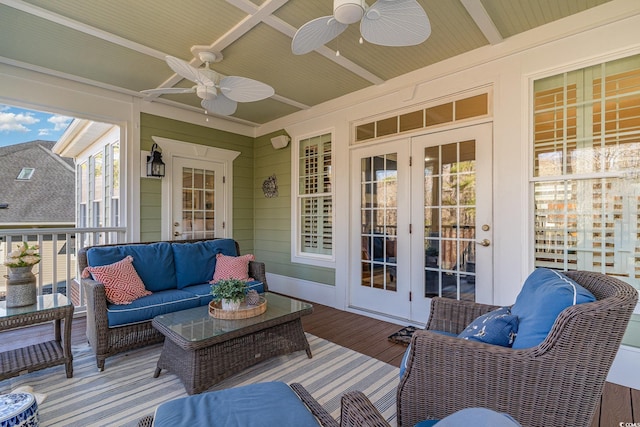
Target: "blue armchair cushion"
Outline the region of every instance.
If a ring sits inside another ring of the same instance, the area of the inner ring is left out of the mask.
[[[470,340],[508,347],[512,345],[518,329],[518,317],[512,314],[509,307],[503,307],[484,314],[477,318],[457,336],[464,339]]]
[[[180,398],[163,403],[156,410],[154,417],[154,427],[182,427],[205,426],[243,427],[247,426],[314,427],[319,426],[318,422],[289,386],[281,382],[258,383]]]
[[[229,256],[238,256],[234,239],[216,239],[214,240],[204,241],[192,243],[172,243],[173,255],[175,259],[176,268],[177,288],[182,289],[188,286],[204,283],[210,281],[214,275],[216,264],[216,257],[219,253]]]
[[[90,248],[87,252],[88,265],[95,267],[112,264],[123,259],[128,256],[133,256],[133,266],[143,282],[147,290],[154,292],[176,288],[176,272],[173,252],[171,246],[168,242],[161,242],[150,244],[139,244],[97,247]]]
[[[511,308],[511,314],[518,316],[519,321],[518,332],[512,346],[515,349],[520,349],[534,347],[540,344],[545,339],[552,327],[558,315],[566,308],[576,304],[592,302],[596,300],[593,294],[566,276],[556,271],[545,268],[539,268],[533,271],[526,280],[521,291],[517,297],[515,303]]]

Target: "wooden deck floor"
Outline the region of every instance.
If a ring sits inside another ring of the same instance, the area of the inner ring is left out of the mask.
[[[387,337],[401,328],[397,325],[314,303],[314,311],[312,315],[303,317],[303,323],[305,331],[324,339],[354,350],[398,367],[406,347],[388,341]],[[640,423],[640,391],[607,382],[602,399],[601,408],[598,415],[590,427],[617,427],[624,423]],[[48,339],[52,339],[54,329],[49,325],[39,325],[34,327],[0,333],[0,352]],[[85,318],[77,317],[73,323],[72,344],[82,344],[85,340]]]

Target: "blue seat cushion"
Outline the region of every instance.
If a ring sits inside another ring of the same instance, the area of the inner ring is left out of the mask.
[[[151,244],[140,244],[94,247],[90,248],[87,252],[87,258],[89,266],[101,266],[115,263],[130,255],[133,257],[133,266],[143,282],[147,290],[154,292],[176,288],[176,274],[173,251],[169,242],[160,242]]]
[[[298,427],[315,426],[320,425],[311,413],[287,384],[280,382],[268,382],[254,384],[175,399],[158,406],[154,416],[154,427],[184,427],[213,426],[235,427],[258,426]]]
[[[534,347],[538,345],[545,339],[552,327],[558,315],[566,308],[576,304],[592,302],[596,300],[592,293],[563,274],[547,268],[538,268],[532,272],[526,280],[521,291],[517,297],[515,303],[511,308],[511,313],[519,318],[518,332],[512,346],[515,349],[520,349]]]
[[[399,377],[402,378],[407,367],[408,362],[409,354],[411,350],[411,345],[410,343],[404,354],[400,365]],[[458,336],[454,333],[443,331],[436,330],[432,330],[430,331],[441,335],[456,337]]]
[[[183,288],[182,290],[193,294],[199,297],[199,305],[207,305],[213,298],[211,293],[211,289],[212,285],[208,283],[200,283],[202,284],[191,285]],[[255,289],[259,293],[264,293],[264,284],[260,281],[250,281],[246,283],[248,289]]]
[[[159,291],[147,296],[142,297],[127,305],[122,305],[108,304],[107,309],[108,327],[120,326],[151,320],[155,316],[181,310],[197,307],[200,305],[199,297],[192,293],[181,290],[173,289],[174,290]]]
[[[512,345],[518,329],[518,317],[511,313],[510,307],[502,307],[487,313],[481,315],[468,325],[463,332],[457,336],[464,339],[470,340],[508,347]]]
[[[232,239],[217,239],[213,240],[191,243],[172,243],[173,255],[175,260],[177,284],[177,289],[182,289],[188,286],[207,282],[213,279],[216,263],[216,255],[219,253],[229,256],[238,256],[235,241]]]

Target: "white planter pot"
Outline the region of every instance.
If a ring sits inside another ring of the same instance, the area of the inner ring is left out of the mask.
[[[221,303],[221,307],[223,310],[234,311],[238,311],[240,307],[241,303],[241,301],[235,301],[224,299],[222,299]]]

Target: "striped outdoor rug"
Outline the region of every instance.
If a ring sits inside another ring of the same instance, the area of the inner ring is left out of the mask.
[[[160,344],[114,356],[107,359],[105,371],[101,372],[97,369],[94,356],[88,347],[74,348],[74,377],[66,379],[62,365],[6,380],[0,382],[0,393],[6,393],[22,385],[33,386],[34,392],[47,393],[47,399],[39,406],[40,426],[136,426],[138,418],[153,413],[159,403],[187,395],[181,381],[169,372],[163,370],[159,378],[152,378],[161,348]],[[313,359],[308,359],[304,351],[267,360],[214,386],[209,390],[217,390],[251,383],[268,381],[299,382],[337,419],[340,412],[340,396],[348,390],[362,390],[391,424],[395,426],[395,392],[398,382],[398,368],[308,334],[307,335],[313,354]]]

